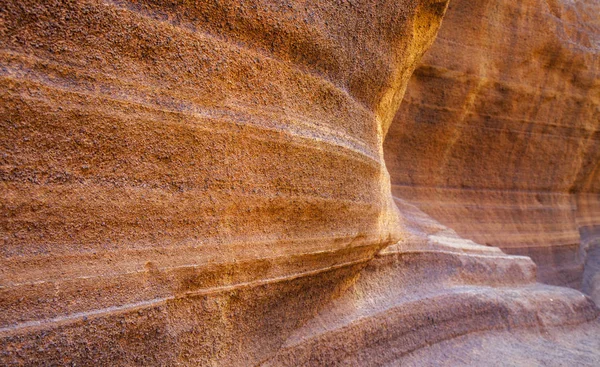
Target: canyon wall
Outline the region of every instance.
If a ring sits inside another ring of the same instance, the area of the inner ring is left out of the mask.
[[[434,38],[447,4],[445,0],[368,1],[359,3],[343,1],[174,1],[8,1],[1,4],[1,189],[0,330],[3,349],[2,364],[43,361],[47,364],[89,363],[112,364],[196,364],[254,365],[278,348],[290,332],[351,283],[358,271],[382,248],[400,239],[401,232],[383,159],[382,139],[396,112],[412,71]]]
[[[505,252],[530,256],[537,264],[539,281],[581,288],[584,262],[593,269],[600,221],[600,3],[596,1],[521,1],[487,0],[481,1],[453,0],[435,44],[428,53],[410,81],[407,93],[385,142],[385,156],[392,179],[394,195],[410,201],[424,211],[463,236],[479,243],[502,248]],[[593,276],[589,270],[583,287],[588,290],[594,288]]]
[[[532,363],[547,361],[551,349],[555,360],[592,366],[600,348],[598,307],[578,290],[537,283],[533,260],[474,242],[504,234],[518,247],[493,242],[517,253],[541,238],[551,239],[539,253],[553,255],[579,243],[578,227],[592,245],[595,237],[597,179],[593,115],[597,100],[592,53],[576,53],[560,43],[548,43],[538,62],[565,63],[564,58],[577,57],[572,69],[548,77],[548,89],[567,75],[577,75],[556,98],[556,113],[582,115],[573,125],[532,125],[520,134],[511,127],[525,97],[547,98],[525,84],[501,84],[501,74],[481,76],[474,71],[492,70],[484,49],[475,58],[442,38],[443,60],[477,68],[468,73],[426,62],[409,83],[412,73],[435,38],[448,5],[446,0],[285,1],[261,0],[182,1],[128,0],[7,0],[0,6],[0,200],[0,365],[166,366],[335,366],[436,365],[441,358],[478,363],[473,348]],[[496,93],[494,88],[505,88],[514,111],[504,135],[463,134],[482,93]],[[452,29],[488,27],[491,2],[458,1],[448,26]],[[505,6],[509,11],[497,22],[518,19],[536,28],[548,20],[534,8]],[[410,108],[429,105],[462,116],[463,123],[434,113],[431,120],[409,119]],[[511,222],[493,222],[508,229],[485,237],[472,236],[475,224],[506,215]],[[503,148],[512,146],[524,168],[522,172],[502,166]],[[548,160],[533,161],[524,135],[553,140],[535,150]],[[530,44],[507,39],[505,44],[497,40],[498,53]],[[467,93],[467,108],[456,111],[443,101],[464,100]],[[575,180],[551,179],[562,170],[577,171]],[[493,145],[494,140],[517,139],[520,144]],[[506,187],[504,174],[523,178]],[[558,62],[544,59],[556,47]],[[583,165],[562,156],[577,153]],[[409,100],[397,114],[408,85]],[[593,271],[596,256],[589,256],[587,270]],[[562,165],[547,167],[550,154]],[[567,143],[559,161],[554,151]],[[459,155],[483,149],[487,155]],[[439,103],[417,101],[426,97],[440,99]],[[445,152],[442,166],[436,166],[440,151]],[[572,30],[571,37],[594,30]],[[442,58],[437,50],[426,59]],[[523,241],[536,231],[534,242]],[[586,284],[595,287],[593,273]],[[509,228],[511,223],[531,232]],[[530,14],[512,17],[527,8]]]

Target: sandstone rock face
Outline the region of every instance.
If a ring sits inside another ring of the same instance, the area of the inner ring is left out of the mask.
[[[2,364],[42,361],[48,364],[88,363],[127,364],[186,364],[253,365],[266,358],[281,345],[287,334],[343,289],[377,251],[401,238],[397,209],[393,203],[382,148],[383,137],[397,109],[412,71],[434,38],[447,4],[445,0],[366,1],[216,1],[8,1],[2,2],[1,13],[2,233],[0,330],[3,345]]]
[[[554,365],[569,360],[576,364],[593,366],[599,355],[593,347],[600,344],[598,333],[598,310],[591,300],[576,290],[536,283],[536,267],[529,257],[505,255],[498,248],[482,246],[462,238],[409,203],[398,199],[397,203],[403,217],[405,238],[380,252],[361,272],[359,278],[342,294],[323,307],[315,317],[293,332],[276,355],[266,362],[265,366],[359,366],[438,365],[445,359],[451,365],[481,365],[487,352],[495,359],[501,352],[505,356],[496,362],[543,365],[550,356],[542,352],[544,348],[556,351]],[[556,342],[554,336],[570,335],[572,344]],[[485,344],[488,340],[505,342],[491,347]],[[516,347],[520,339],[530,342]],[[586,344],[585,348],[578,346],[577,341]],[[441,343],[439,348],[430,347]]]
[[[501,247],[505,252],[530,256],[539,265],[538,278],[543,282],[580,288],[582,284],[583,264],[588,262],[583,289],[594,290],[593,269],[598,263],[596,249],[600,225],[600,21],[600,3],[594,0],[580,1],[554,0],[550,1],[454,0],[451,4],[438,38],[409,83],[408,91],[385,142],[385,154],[392,181],[394,195],[410,201],[424,211],[463,236],[479,243]]]
[[[374,366],[435,363],[435,359],[479,361],[467,353],[476,336],[507,349],[490,348],[491,353],[511,355],[511,343],[532,340],[514,353],[568,347],[568,343],[545,340],[538,335],[571,335],[587,347],[561,354],[580,366],[597,359],[598,309],[592,301],[577,290],[536,283],[536,266],[528,257],[511,255],[460,236],[464,227],[449,227],[445,216],[397,193],[403,168],[401,155],[384,154],[383,144],[388,129],[392,151],[416,152],[424,142],[397,139],[410,124],[392,124],[413,71],[434,39],[448,3],[443,0],[308,1],[155,1],[151,0],[5,1],[1,8],[0,94],[1,148],[0,365],[172,366]],[[584,177],[578,181],[580,207],[579,224],[589,220],[587,238],[594,239],[595,181]],[[554,190],[541,197],[547,208],[560,208],[569,191]],[[548,355],[531,354],[529,362],[545,363]],[[392,166],[395,198],[385,163]],[[415,155],[414,166],[432,169]],[[427,191],[423,180],[409,187]],[[532,198],[527,193],[514,205],[522,205]],[[499,196],[522,192],[499,189]],[[475,11],[469,18],[481,20]]]

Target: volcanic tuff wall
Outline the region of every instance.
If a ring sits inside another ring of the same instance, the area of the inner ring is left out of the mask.
[[[407,199],[461,235],[483,244],[501,247],[505,252],[530,256],[539,266],[538,277],[542,282],[582,288],[583,263],[589,262],[583,289],[591,293],[600,283],[592,280],[598,263],[597,252],[600,222],[600,2],[595,0],[573,1],[553,1],[453,0],[435,44],[426,56],[409,83],[408,91],[385,142],[385,156],[392,179],[394,195]]]
[[[434,345],[453,344],[441,354],[448,359],[471,360],[470,336],[482,334],[496,346],[525,334],[531,345],[519,343],[527,361],[547,361],[546,349],[579,366],[598,359],[598,309],[588,297],[573,289],[537,284],[535,264],[527,257],[506,255],[501,250],[469,241],[402,198],[393,198],[382,143],[403,97],[410,76],[435,35],[448,3],[440,0],[302,1],[152,1],[82,0],[6,1],[0,7],[1,238],[0,259],[0,365],[128,365],[251,366],[396,365],[404,360],[419,366],[437,362],[439,350],[426,353]],[[568,342],[544,339],[553,333],[569,336]],[[392,159],[394,179],[402,172]],[[410,152],[423,142],[397,150]],[[518,348],[509,347],[498,352],[507,355]],[[390,138],[398,135],[392,124]]]

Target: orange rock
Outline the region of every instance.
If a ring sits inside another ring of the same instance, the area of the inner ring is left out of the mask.
[[[230,0],[192,2],[137,0],[26,1],[6,0],[0,8],[1,29],[0,74],[1,155],[0,365],[283,366],[377,366],[404,362],[434,363],[441,351],[426,354],[432,345],[441,345],[443,358],[478,362],[467,352],[479,333],[496,346],[489,351],[498,354],[503,343],[525,335],[571,335],[586,346],[565,353],[575,365],[597,357],[597,306],[579,291],[536,283],[536,266],[528,257],[507,255],[498,248],[475,243],[401,197],[393,198],[382,143],[400,104],[412,72],[435,37],[448,3],[444,0],[294,1]],[[567,193],[560,185],[536,204],[560,208]],[[530,345],[504,349],[505,354],[538,350],[541,344],[565,348],[565,344],[537,339]],[[580,206],[595,214],[594,198],[579,195]],[[580,179],[577,188],[593,194],[594,180]],[[395,179],[403,174],[385,153]],[[547,357],[531,353],[529,361],[547,361]],[[398,130],[392,125],[389,141],[392,145]],[[413,160],[422,169],[432,169],[425,161]],[[426,187],[421,180],[411,187],[418,191]],[[465,190],[456,190],[460,206]],[[502,187],[498,195],[515,193]],[[524,193],[520,206],[532,199]]]
[[[401,238],[397,210],[393,203],[382,148],[383,137],[401,101],[407,81],[425,49],[432,43],[447,5],[446,0],[340,2],[204,1],[197,2],[117,1],[8,1],[2,3],[1,71],[2,231],[0,336],[7,351],[0,359],[8,363],[83,364],[201,364],[240,365],[257,364],[280,346],[290,332],[346,286],[377,251]]]
[[[385,141],[386,162],[392,178],[394,195],[407,199],[424,211],[463,236],[479,243],[501,247],[505,252],[530,256],[539,265],[539,281],[581,288],[585,252],[593,242],[597,243],[600,224],[600,144],[598,138],[600,123],[599,45],[600,33],[600,4],[596,1],[534,1],[516,2],[497,0],[476,1],[455,0],[451,4],[436,42],[411,79],[406,96]]]

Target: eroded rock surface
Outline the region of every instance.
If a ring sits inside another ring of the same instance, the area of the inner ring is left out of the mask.
[[[498,248],[483,246],[459,237],[455,232],[429,217],[417,208],[398,199],[398,205],[404,217],[405,239],[381,251],[364,269],[357,280],[342,295],[323,307],[319,314],[293,333],[275,356],[266,362],[266,366],[400,366],[408,365],[437,366],[443,363],[450,365],[481,365],[488,351],[491,358],[504,357],[495,365],[561,365],[566,361],[592,367],[599,357],[595,348],[599,343],[597,318],[598,310],[591,299],[572,289],[536,283],[536,266],[529,257],[505,255]],[[568,335],[578,338],[565,343],[552,342],[552,338]],[[544,347],[553,348],[554,362],[549,364],[550,355],[541,353]],[[529,344],[518,345],[520,340],[528,340]],[[493,346],[495,340],[503,341]]]
[[[385,153],[395,195],[408,200],[461,235],[482,244],[501,247],[505,252],[530,256],[539,266],[539,280],[548,283],[581,288],[584,262],[597,263],[596,256],[585,257],[598,240],[600,220],[600,20],[600,3],[594,0],[574,1],[520,1],[488,0],[480,1],[454,0],[451,5],[436,42],[411,79],[406,96],[386,140]],[[597,287],[595,281],[586,273],[585,289]]]
[[[508,345],[523,335],[572,332],[584,341],[597,327],[598,310],[590,298],[575,290],[536,283],[536,266],[528,257],[508,255],[497,248],[478,244],[407,199],[392,196],[382,143],[400,104],[412,72],[434,39],[448,2],[439,0],[361,1],[93,1],[8,1],[1,6],[0,96],[1,148],[0,365],[51,365],[318,366],[327,365],[378,366],[425,360],[419,351],[444,343],[469,345],[479,333],[496,345]],[[598,357],[592,340],[589,347],[571,353],[571,361],[583,365]],[[545,342],[531,337],[533,351]],[[594,199],[584,200],[593,213]],[[444,354],[449,360],[465,356]]]
[[[3,350],[0,364],[88,364],[181,364],[254,365],[276,351],[290,332],[351,283],[359,271],[382,248],[399,240],[401,231],[383,159],[382,139],[397,109],[412,71],[433,39],[448,3],[438,0],[370,1],[191,1],[8,1],[1,5],[1,140],[2,218],[0,330]]]

